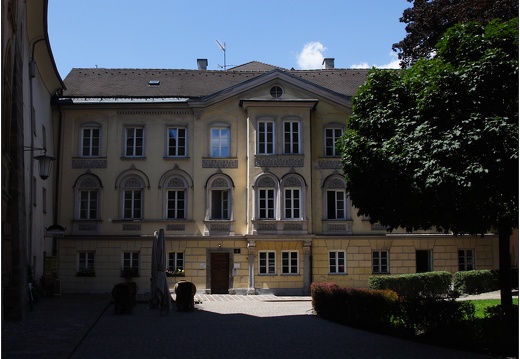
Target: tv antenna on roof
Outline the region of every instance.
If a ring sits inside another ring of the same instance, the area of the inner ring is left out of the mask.
[[[225,72],[227,70],[226,61],[226,47],[225,43],[223,44],[221,44],[217,39],[216,41],[220,47],[223,52],[224,60],[224,64],[223,68]]]

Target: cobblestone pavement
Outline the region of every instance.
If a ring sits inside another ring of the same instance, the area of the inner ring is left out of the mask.
[[[197,294],[195,298],[199,303],[193,312],[178,312],[175,308],[167,315],[162,315],[157,309],[149,309],[145,302],[138,303],[129,315],[114,315],[114,307],[106,295],[91,296],[69,295],[46,299],[36,305],[35,309],[27,319],[21,322],[2,322],[2,358],[215,358],[429,358],[490,358],[485,356],[407,341],[357,330],[324,320],[313,314],[310,297],[296,297],[213,295]]]

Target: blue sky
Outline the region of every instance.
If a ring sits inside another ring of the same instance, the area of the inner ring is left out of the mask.
[[[323,58],[335,58],[335,68],[397,67],[397,59],[391,48],[393,44],[403,39],[406,34],[403,23],[398,21],[404,10],[412,5],[406,0],[330,0],[326,1],[266,0],[229,0],[225,1],[203,0],[88,0],[49,0],[48,19],[48,29],[52,50],[60,74],[64,79],[72,68],[136,68],[197,69],[197,58],[208,59],[208,70],[222,70],[224,65],[224,54],[217,41],[226,46],[226,64],[228,68],[255,60],[290,69],[320,69]]]

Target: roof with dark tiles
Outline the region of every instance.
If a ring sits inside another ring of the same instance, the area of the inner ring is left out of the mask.
[[[66,98],[145,98],[149,97],[188,98],[203,98],[261,76],[270,72],[278,71],[321,87],[344,96],[352,97],[366,80],[369,69],[288,70],[259,62],[253,61],[224,71],[220,70],[157,69],[116,69],[94,68],[73,68],[64,80],[66,88],[62,96]]]

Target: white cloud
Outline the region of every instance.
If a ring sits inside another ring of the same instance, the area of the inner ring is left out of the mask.
[[[310,42],[304,45],[303,49],[301,51],[297,56],[297,63],[300,69],[318,69],[322,68],[323,58],[324,60],[323,52],[327,50],[325,46],[319,42]]]
[[[396,53],[394,52],[390,52],[389,55],[391,59],[387,64],[380,65],[376,65],[376,64],[370,66],[367,62],[363,62],[356,64],[351,65],[351,68],[370,68],[374,67],[382,69],[399,69],[400,67],[399,62],[400,62]]]

